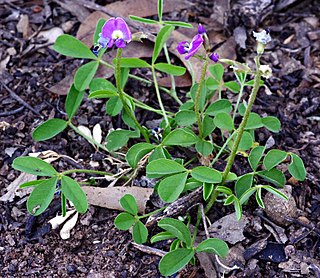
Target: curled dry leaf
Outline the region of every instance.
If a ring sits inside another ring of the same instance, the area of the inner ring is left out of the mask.
[[[74,226],[75,226],[79,215],[77,211],[67,222],[66,222],[60,231],[60,234],[61,238],[65,240],[70,238],[70,232]]]
[[[71,211],[67,211],[65,216],[59,215],[58,215],[47,222],[51,223],[52,229],[56,229],[72,215],[76,210],[69,210]]]
[[[86,193],[89,204],[94,205],[101,207],[109,208],[110,209],[123,210],[120,205],[119,200],[126,194],[130,194],[134,196],[137,202],[139,212],[144,213],[146,207],[146,203],[149,199],[152,193],[153,193],[153,189],[149,188],[134,187],[109,187],[105,188],[88,186],[83,186],[82,189]]]

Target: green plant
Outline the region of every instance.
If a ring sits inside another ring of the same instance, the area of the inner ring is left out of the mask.
[[[209,212],[218,197],[223,200],[225,205],[233,205],[238,219],[242,218],[242,208],[254,193],[258,205],[263,208],[262,191],[268,191],[283,199],[288,198],[276,188],[282,188],[286,181],[285,174],[276,167],[280,164],[289,162],[288,171],[297,181],[305,180],[306,174],[302,159],[296,154],[274,149],[267,152],[265,147],[258,144],[255,139],[255,130],[265,128],[272,132],[279,132],[281,127],[280,121],[274,116],[262,117],[251,110],[260,88],[264,83],[261,77],[269,77],[271,68],[260,64],[260,58],[264,51],[264,47],[272,39],[267,32],[254,33],[258,43],[254,69],[243,63],[221,58],[215,53],[211,53],[211,46],[205,30],[201,25],[191,43],[181,42],[176,49],[188,59],[193,56],[204,62],[200,80],[192,85],[184,103],[178,98],[175,87],[174,76],[184,75],[186,68],[171,64],[166,42],[176,26],[191,28],[189,23],[162,20],[163,1],[158,0],[158,21],[131,16],[132,20],[149,24],[156,24],[162,26],[156,38],[151,64],[139,58],[121,58],[122,48],[138,36],[132,35],[123,19],[113,18],[108,21],[99,20],[93,40],[95,45],[92,51],[80,41],[69,35],[60,35],[53,48],[61,54],[76,58],[83,58],[92,60],[78,68],[65,103],[67,119],[51,119],[43,123],[34,130],[33,135],[34,140],[41,141],[50,139],[69,127],[82,136],[95,146],[111,154],[126,145],[130,139],[143,137],[145,142],[133,144],[126,154],[126,161],[133,171],[133,176],[138,169],[140,160],[146,161],[146,173],[148,177],[159,179],[155,189],[160,198],[167,203],[173,203],[181,196],[202,186],[204,207],[203,214],[199,206],[197,218],[186,223],[172,218],[163,218],[157,225],[165,231],[151,237],[151,244],[161,240],[173,239],[170,250],[160,261],[160,272],[164,275],[170,275],[178,271],[194,259],[195,254],[199,252],[209,252],[225,258],[228,252],[228,246],[221,239],[209,238],[195,246],[195,240],[203,215]],[[30,157],[18,157],[13,164],[14,169],[47,178],[22,184],[21,187],[34,186],[27,204],[28,211],[34,215],[39,215],[48,207],[55,193],[61,192],[62,214],[66,214],[66,199],[70,200],[78,212],[84,213],[88,206],[85,196],[79,184],[67,175],[79,172],[101,175],[110,175],[109,173],[91,170],[70,170],[59,173],[49,164],[39,159]],[[107,99],[105,112],[111,116],[120,115],[127,128],[111,131],[106,138],[106,143],[97,142],[72,124],[72,119],[77,112],[89,88],[88,99]],[[136,202],[133,196],[126,195],[119,201],[125,212],[120,213],[115,220],[115,226],[122,230],[132,229],[133,239],[138,243],[145,243],[148,239],[148,231],[141,220],[165,208],[139,216]],[[142,82],[153,84],[160,109],[153,108],[129,95],[124,89],[128,78],[135,78]],[[136,107],[161,115],[164,119],[158,130],[163,130],[161,138],[154,138],[153,132],[140,124],[135,115]],[[196,160],[185,162],[180,159],[174,159],[171,155],[176,147],[194,148],[199,157],[211,158],[210,165],[202,165]],[[239,153],[246,158],[251,169],[248,173],[239,176],[231,171],[234,161]],[[95,77],[99,64],[115,70],[115,85],[104,79]],[[166,111],[161,98],[161,93],[168,93],[180,106],[179,111]],[[153,80],[147,80],[130,74],[131,68],[146,68],[151,69]],[[169,90],[158,85],[156,71],[163,72],[171,77],[172,88]],[[113,64],[108,64],[101,59],[106,49],[114,46],[118,49]],[[224,67],[221,63],[231,66],[235,77],[233,81],[224,81]],[[215,164],[222,155],[227,161],[225,169],[221,172],[214,168]],[[224,90],[239,96],[234,104],[222,96]],[[158,57],[163,49],[168,63],[158,62]],[[244,92],[251,88],[251,92],[248,101],[243,99]],[[203,47],[205,51],[204,56],[196,53]],[[215,101],[210,101],[216,93],[218,97]],[[189,228],[191,224],[194,226],[192,235]],[[221,138],[220,143],[212,138]]]

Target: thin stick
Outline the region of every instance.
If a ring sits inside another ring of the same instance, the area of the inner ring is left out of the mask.
[[[152,255],[156,255],[160,257],[162,257],[168,253],[159,249],[154,248],[147,246],[141,245],[134,242],[132,242],[132,246],[137,249],[145,253]]]

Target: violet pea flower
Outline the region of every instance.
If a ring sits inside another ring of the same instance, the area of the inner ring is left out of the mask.
[[[219,55],[216,53],[211,53],[209,57],[212,61],[216,63],[216,61],[217,63],[219,59]]]
[[[198,34],[202,35],[202,34],[206,33],[206,29],[201,25],[203,24],[199,24],[198,27]]]
[[[192,39],[191,43],[189,43],[186,41],[180,42],[177,47],[177,51],[182,55],[187,53],[187,55],[185,57],[186,61],[187,60],[197,52],[199,48],[203,45],[203,41],[202,35],[198,34]]]
[[[114,44],[117,48],[123,48],[127,45],[125,44],[128,43],[132,40],[132,34],[125,21],[121,18],[117,17],[118,18],[111,18],[103,25],[101,34],[99,35],[100,37],[98,41],[99,45],[104,48],[109,47],[107,48],[111,48]]]

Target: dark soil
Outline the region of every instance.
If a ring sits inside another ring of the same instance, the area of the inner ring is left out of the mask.
[[[320,56],[320,5],[318,1],[231,1],[229,7],[222,1],[213,1],[214,5],[198,1],[185,10],[165,14],[166,19],[196,22],[202,22],[212,36],[219,34],[230,38],[236,27],[243,27],[248,37],[246,48],[234,47],[239,61],[251,60],[254,55],[254,41],[251,37],[252,30],[267,26],[271,30],[273,41],[263,58],[263,63],[272,66],[274,76],[265,82],[272,92],[261,90],[253,109],[261,115],[277,116],[282,122],[282,132],[274,134],[262,129],[257,132],[257,140],[263,144],[274,140],[274,148],[297,153],[304,160],[308,175],[306,181],[298,183],[293,180],[289,180],[298,209],[297,219],[283,229],[289,240],[280,246],[285,253],[282,265],[261,253],[256,256],[247,256],[240,269],[229,272],[227,277],[320,277],[320,228],[319,224],[320,216]],[[116,171],[112,164],[103,161],[106,155],[96,151],[86,140],[68,131],[47,142],[35,143],[31,136],[32,130],[42,121],[53,117],[64,118],[64,95],[53,94],[48,88],[56,84],[80,65],[81,61],[62,57],[52,50],[44,39],[37,37],[38,32],[64,26],[66,33],[75,35],[81,23],[80,15],[60,3],[69,3],[77,1],[18,1],[0,1],[0,189],[0,197],[7,193],[7,186],[21,174],[11,168],[14,158],[30,153],[51,150],[74,159],[63,159],[54,165],[60,170],[77,167],[90,168],[90,161],[98,162],[101,170]],[[0,202],[0,277],[160,277],[157,268],[160,257],[140,252],[131,245],[131,235],[114,228],[113,221],[118,212],[92,206],[87,214],[83,215],[71,233],[71,238],[65,241],[60,238],[58,230],[53,231],[48,223],[60,210],[58,198],[44,214],[36,218],[29,215],[26,209],[26,196],[16,195],[12,201]],[[246,239],[241,243],[245,251],[260,239],[269,244],[264,252],[276,252],[274,235],[266,227],[266,218],[254,202],[244,212],[250,220],[245,230]],[[99,122],[104,130],[121,127],[121,119],[106,117],[103,102],[86,100],[74,120],[76,124],[83,124],[92,127]],[[154,93],[152,89],[135,81],[130,80],[126,90],[152,106],[156,106]],[[205,277],[204,270],[198,265],[181,271],[181,277]],[[28,15],[29,23],[26,37],[19,31],[17,25],[22,15]],[[227,16],[224,24],[219,25],[215,19],[218,7],[225,10]],[[142,111],[138,116],[144,123],[158,117]],[[215,220],[222,217],[220,207],[212,212],[211,219]],[[243,173],[242,164],[238,163],[234,170],[239,174]],[[167,97],[165,103],[169,110],[176,111]],[[78,1],[88,14],[94,10],[85,7],[80,3],[92,1]],[[102,6],[108,1],[95,1]],[[231,100],[236,96],[228,95]],[[145,72],[138,72],[142,77]]]

